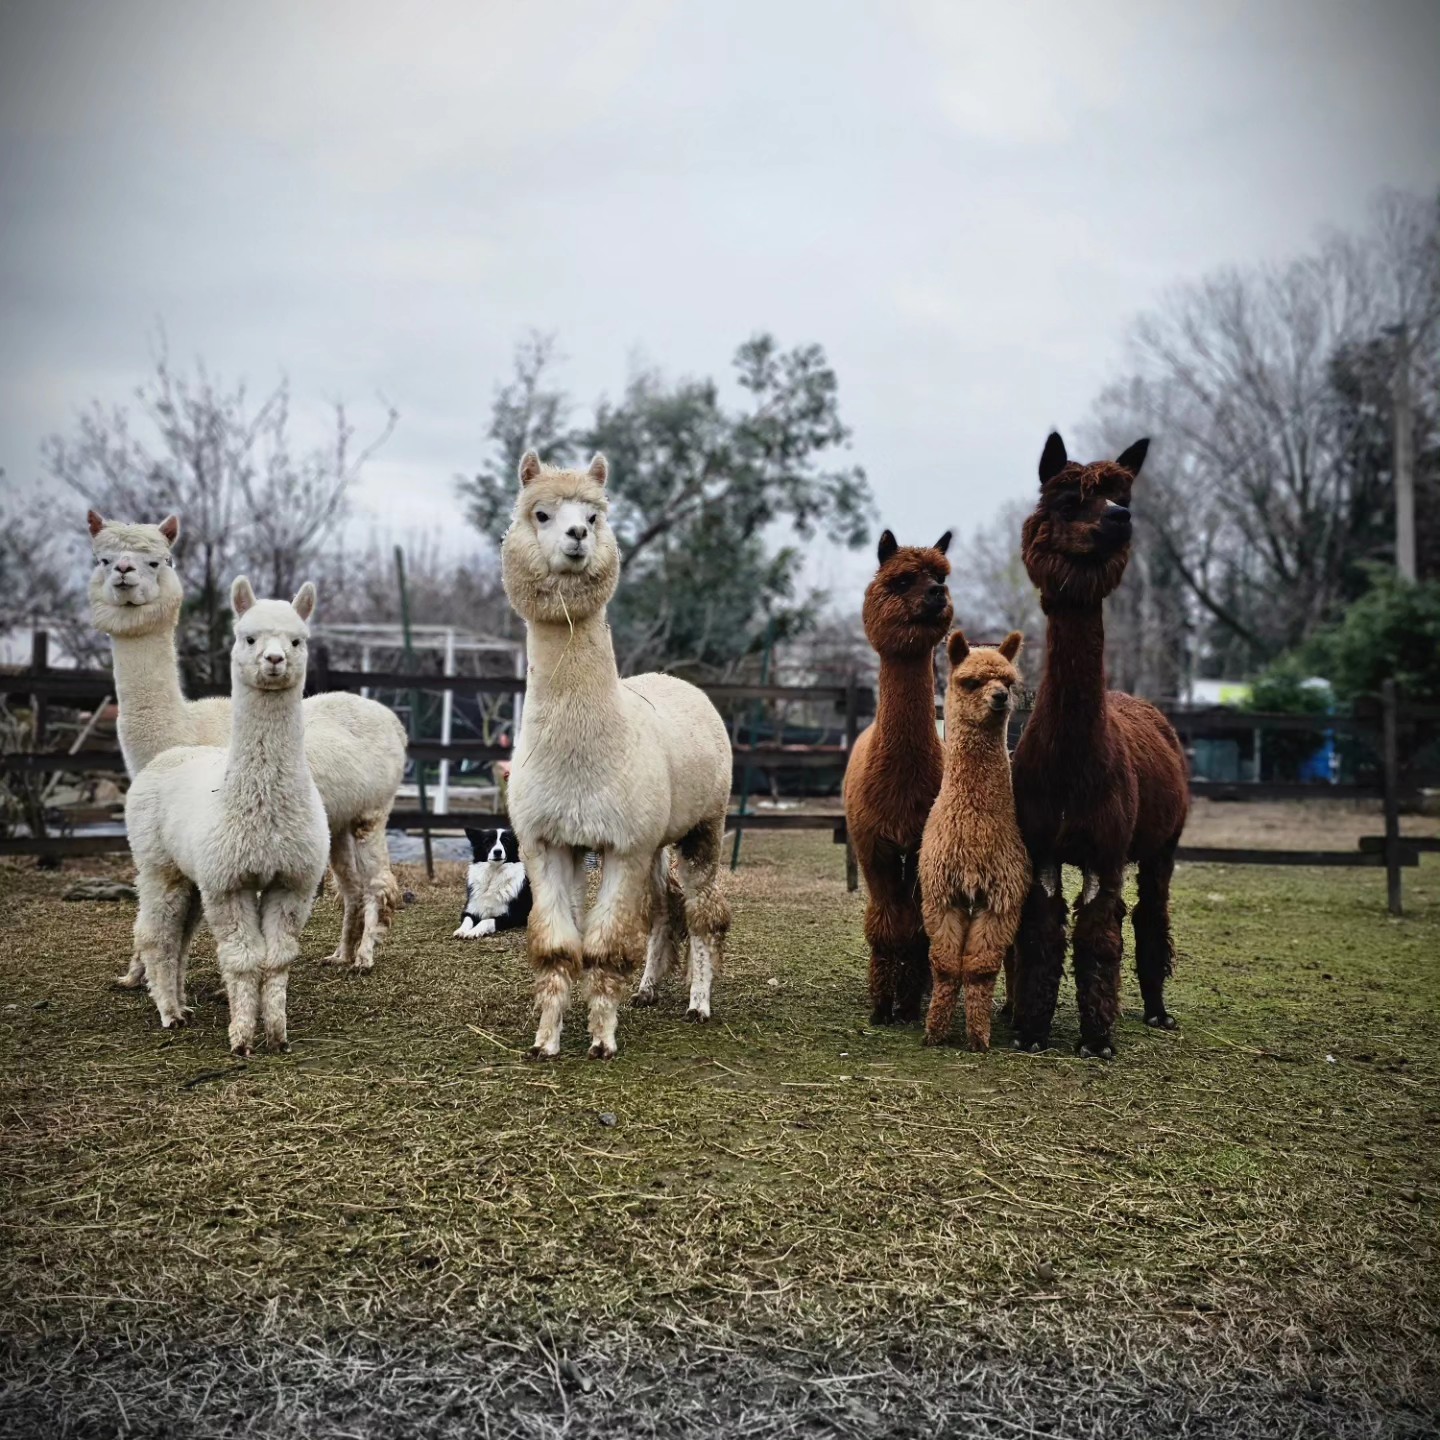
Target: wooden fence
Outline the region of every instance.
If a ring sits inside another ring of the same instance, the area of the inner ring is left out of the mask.
[[[1389,680],[1380,695],[1340,717],[1250,714],[1221,707],[1161,707],[1183,739],[1199,735],[1339,731],[1372,740],[1379,762],[1375,783],[1223,782],[1192,780],[1192,794],[1225,799],[1375,798],[1383,802],[1384,834],[1364,838],[1355,851],[1182,847],[1178,859],[1215,863],[1384,867],[1391,911],[1401,913],[1401,870],[1418,864],[1421,851],[1440,851],[1440,841],[1400,837],[1399,809],[1417,794],[1417,779],[1401,761],[1401,739],[1440,719],[1440,707],[1404,703]],[[124,773],[119,751],[77,747],[65,752],[46,748],[51,709],[99,705],[115,695],[109,671],[54,668],[48,664],[48,636],[37,631],[28,668],[0,674],[0,696],[29,696],[34,718],[34,748],[0,757],[3,771],[36,775],[61,772]],[[740,702],[805,702],[834,708],[840,745],[736,744],[733,758],[747,790],[749,772],[802,768],[841,773],[862,721],[874,713],[874,692],[853,681],[838,685],[727,684],[703,687],[720,707]],[[316,647],[308,683],[312,691],[392,690],[478,694],[524,693],[524,679],[331,669],[323,646]],[[61,858],[126,850],[124,834],[0,836],[0,854]],[[731,815],[731,829],[778,830],[827,829],[847,850],[847,880],[853,890],[858,879],[842,816],[834,813],[749,813]],[[488,812],[398,809],[391,815],[392,828],[428,834],[504,823],[504,816]],[[427,766],[442,761],[489,761],[510,758],[510,747],[481,742],[415,740],[408,749],[416,766]],[[197,687],[195,696],[227,693],[223,687]]]

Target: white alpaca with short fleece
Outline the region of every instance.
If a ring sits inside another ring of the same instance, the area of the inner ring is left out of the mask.
[[[307,582],[291,604],[277,600],[257,601],[248,580],[240,576],[231,588],[235,627],[231,659],[233,709],[228,747],[182,746],[166,750],[149,763],[131,785],[126,802],[127,831],[138,871],[139,910],[134,944],[164,1028],[185,1023],[185,947],[195,923],[195,890],[216,941],[218,964],[229,996],[231,1050],[244,1056],[252,1051],[258,1020],[271,1047],[285,1048],[287,979],[327,861],[329,834],[323,805],[307,764],[301,702],[307,661],[308,621],[315,604],[315,588]]]
[[[619,581],[620,558],[607,518],[606,461],[597,455],[585,471],[552,469],[528,451],[519,464],[520,491],[501,552],[506,595],[527,624],[528,679],[524,717],[510,774],[508,804],[534,893],[527,944],[535,970],[539,1019],[532,1057],[557,1055],[572,982],[583,969],[589,976],[590,1057],[614,1056],[618,1010],[624,981],[645,958],[647,967],[634,1003],[654,1004],[658,980],[688,934],[691,956],[690,1018],[709,1019],[711,980],[729,923],[729,909],[719,886],[718,863],[732,774],[731,750],[725,724],[703,691],[664,673],[620,679],[604,611]],[[585,852],[600,853],[602,872],[595,904],[585,913]]]
[[[114,674],[119,705],[118,733],[127,768],[132,780],[160,754],[176,746],[229,745],[233,702],[228,696],[187,702],[180,688],[174,639],[183,597],[171,550],[179,535],[179,520],[172,514],[158,525],[117,523],[92,510],[87,514],[95,564],[88,589],[93,623],[112,640]],[[407,735],[395,714],[377,702],[349,694],[327,693],[304,700],[305,747],[326,812],[330,836],[330,862],[343,906],[341,937],[328,962],[368,970],[397,908],[400,893],[390,865],[384,828],[406,765]],[[137,956],[117,983],[130,989],[142,985],[145,977]]]

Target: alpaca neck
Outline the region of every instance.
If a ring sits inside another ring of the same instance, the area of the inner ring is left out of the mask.
[[[1031,721],[1058,733],[1067,747],[1086,745],[1103,732],[1106,724],[1103,612],[1100,603],[1091,607],[1057,608],[1048,613],[1045,669]]]
[[[134,775],[161,751],[191,741],[185,713],[185,698],[180,688],[173,625],[147,633],[112,637],[112,667],[119,710],[118,726],[126,763]]]
[[[257,779],[266,798],[282,799],[292,793],[301,793],[311,777],[305,751],[301,685],[286,690],[262,691],[238,683],[233,686],[232,730],[225,776],[226,792],[243,791],[247,798],[254,796]]]
[[[527,722],[532,715],[538,718],[557,707],[581,708],[594,718],[585,728],[589,734],[604,733],[607,722],[600,719],[613,710],[618,718],[620,710],[619,679],[610,632],[602,611],[569,624],[527,622],[527,656],[528,668],[525,713]]]
[[[1008,789],[1010,765],[1006,741],[1007,723],[976,724],[958,721],[953,724],[947,721],[945,745],[945,778],[947,782],[964,782],[968,788],[970,780],[984,776],[989,784],[1001,774]]]
[[[900,658],[881,655],[874,743],[882,747],[899,746],[909,748],[919,744],[940,748],[935,723],[935,701],[933,657],[929,651],[920,656]]]

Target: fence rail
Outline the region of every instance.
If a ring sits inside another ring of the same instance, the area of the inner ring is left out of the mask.
[[[1392,911],[1400,913],[1400,870],[1419,864],[1419,853],[1440,851],[1440,841],[1401,839],[1398,824],[1399,807],[1417,794],[1414,778],[1405,776],[1400,761],[1399,734],[1440,719],[1440,706],[1402,703],[1388,680],[1379,696],[1358,700],[1351,714],[1304,716],[1242,713],[1221,707],[1159,707],[1182,736],[1240,733],[1310,733],[1332,729],[1371,738],[1380,756],[1380,778],[1374,783],[1191,780],[1191,794],[1219,799],[1382,799],[1386,834],[1365,838],[1357,851],[1312,850],[1292,851],[1182,847],[1177,859],[1221,863],[1385,867]],[[720,684],[701,687],[718,705],[763,701],[829,705],[842,717],[843,739],[839,745],[736,744],[732,749],[742,795],[741,813],[730,816],[732,828],[763,830],[830,829],[847,850],[847,878],[853,890],[858,879],[842,816],[822,813],[746,813],[744,806],[751,771],[793,770],[842,772],[862,718],[874,714],[874,691],[853,682],[832,685]],[[114,675],[103,669],[58,669],[48,665],[48,636],[36,631],[29,668],[0,671],[0,695],[31,696],[37,749],[0,755],[0,772],[33,776],[66,773],[124,773],[123,758],[115,751],[89,747],[65,753],[44,749],[49,708],[107,701],[115,692]],[[315,647],[309,690],[381,690],[524,695],[524,678],[455,676],[404,671],[356,671],[331,668],[323,645]],[[125,850],[124,834],[0,837],[0,855],[77,856]],[[478,740],[440,742],[416,738],[409,745],[409,756],[419,767],[441,762],[488,762],[511,757],[510,747]],[[501,815],[461,811],[439,813],[423,809],[395,811],[391,821],[397,828],[431,832],[504,823]],[[194,686],[194,698],[227,693],[225,686]]]

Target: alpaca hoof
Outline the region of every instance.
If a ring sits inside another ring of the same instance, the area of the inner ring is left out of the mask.
[[[343,966],[351,963],[351,957],[338,948],[333,952],[320,960],[320,964],[328,966]]]
[[[708,1023],[710,1016],[708,1010],[703,1010],[697,1007],[692,1007],[687,1010],[686,1017],[687,1021],[694,1023]]]
[[[553,1059],[557,1056],[559,1050],[552,1050],[538,1044],[532,1046],[527,1053],[527,1059],[538,1062]]]
[[[946,1036],[938,1032],[931,1032],[927,1030],[922,1039],[922,1045],[929,1047],[935,1047],[944,1044]]]
[[[114,978],[113,984],[117,988],[132,990],[143,988],[145,981],[143,972],[137,977],[132,977],[129,971]]]
[[[1115,1051],[1112,1044],[1106,1040],[1102,1040],[1091,1043],[1082,1040],[1078,1047],[1078,1053],[1081,1058],[1088,1059],[1098,1058],[1104,1060],[1110,1060],[1114,1058]]]
[[[176,1015],[161,1020],[162,1029],[169,1030],[184,1028],[187,1023],[186,1018],[182,1015]]]
[[[1013,1049],[1030,1054],[1040,1054],[1049,1048],[1048,1038],[1027,1040],[1017,1037],[1012,1042]]]
[[[989,1038],[976,1035],[967,1036],[967,1047],[973,1053],[987,1053],[990,1048]]]
[[[643,1008],[652,1007],[658,1004],[658,995],[655,990],[647,987],[642,987],[635,992],[631,1000],[632,1008]]]
[[[365,959],[364,960],[357,958],[351,965],[352,972],[367,973],[373,969],[374,963],[373,958]]]
[[[231,1046],[231,1054],[237,1058],[250,1058],[253,1053],[253,1047],[247,1043],[241,1042]]]
[[[1145,1025],[1151,1028],[1173,1031],[1178,1030],[1178,1023],[1174,1016],[1163,1011],[1156,1015],[1145,1015],[1144,1020]]]
[[[587,1052],[587,1058],[594,1060],[609,1060],[615,1058],[617,1051],[617,1047],[610,1043],[597,1040],[591,1044]]]

